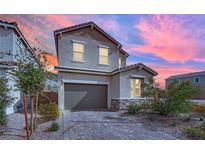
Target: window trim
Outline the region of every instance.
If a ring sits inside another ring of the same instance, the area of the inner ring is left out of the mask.
[[[84,44],[86,43],[84,41],[76,40],[72,40],[73,43],[77,43]]]
[[[200,83],[201,81],[200,77],[194,77],[194,83]],[[199,79],[199,82],[196,82],[196,79]]]
[[[140,78],[131,78],[130,81],[130,97],[133,98],[138,98],[142,96],[142,79]],[[140,93],[138,97],[136,94],[136,80],[139,80],[140,82],[140,87],[139,92],[140,90],[139,94]],[[134,95],[132,97],[132,87],[134,86],[134,90],[133,88],[134,92],[133,91]],[[133,85],[132,84],[133,79],[135,84]]]
[[[108,66],[109,64],[109,48],[105,47],[102,47],[98,45],[99,47],[99,53],[98,51],[99,55],[99,65]],[[103,49],[107,49],[107,56],[101,55],[100,56],[100,51],[101,47]],[[107,64],[100,63],[100,57],[107,57]]]
[[[86,62],[84,60],[85,46],[85,43],[81,42],[82,41],[72,40],[73,44],[72,42],[73,48],[73,53],[72,62],[77,62],[82,63]],[[83,45],[83,52],[78,51],[74,51],[74,43]],[[83,54],[82,55],[82,60],[78,60],[74,58],[74,54],[77,53]]]
[[[105,48],[109,49],[109,46],[99,44],[98,47],[101,48]]]

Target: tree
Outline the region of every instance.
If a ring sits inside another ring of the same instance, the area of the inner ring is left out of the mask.
[[[143,82],[142,87],[145,90],[142,92],[142,96],[145,97],[150,97],[153,101],[153,103],[157,103],[160,102],[160,98],[164,95],[164,90],[160,89],[159,86],[159,82],[158,84],[154,78],[150,78],[149,77],[148,82]]]
[[[26,59],[18,59],[17,64],[17,68],[14,70],[13,70],[12,74],[16,80],[17,86],[23,93],[25,95],[30,97],[30,135],[34,134],[33,133],[33,115],[34,97],[36,96],[43,91],[46,77],[46,71],[42,68],[36,63],[31,60],[31,57],[26,57]],[[24,100],[24,104],[25,118],[27,119],[26,107],[27,107],[25,99]],[[35,118],[37,114],[37,107],[38,103],[36,101],[36,107]],[[27,131],[28,130],[28,126],[26,122]]]
[[[6,115],[5,111],[8,106],[13,102],[14,98],[9,95],[10,91],[10,90],[7,84],[8,82],[8,80],[4,77],[0,77],[0,86],[1,84],[0,89],[0,125],[1,125],[5,124],[7,120],[6,119]]]

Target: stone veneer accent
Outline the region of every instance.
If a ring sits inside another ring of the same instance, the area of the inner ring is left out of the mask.
[[[128,105],[133,103],[140,104],[145,102],[150,99],[144,98],[136,98],[134,99],[112,99],[111,102],[111,110],[113,111],[126,110],[128,106]]]

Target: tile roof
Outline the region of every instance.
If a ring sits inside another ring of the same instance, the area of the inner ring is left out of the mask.
[[[180,78],[184,78],[198,76],[205,76],[205,71],[202,71],[198,72],[193,72],[185,74],[174,75],[167,78],[166,80],[171,79]]]
[[[147,66],[142,63],[135,63],[137,64],[128,65],[124,67],[122,67],[118,69],[117,69],[114,71],[113,72],[114,74],[117,73],[123,72],[129,70],[129,69],[138,68],[140,69],[143,68],[151,73],[156,76],[157,75],[159,74],[154,70]]]

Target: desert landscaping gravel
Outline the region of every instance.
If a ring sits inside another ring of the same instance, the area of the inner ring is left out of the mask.
[[[157,114],[151,113],[141,113],[134,115],[130,115],[125,112],[94,111],[80,111],[74,112],[64,111],[56,122],[58,122],[60,126],[59,130],[55,132],[49,132],[48,128],[52,122],[52,121],[39,124],[34,135],[33,135],[31,139],[36,140],[64,140],[62,139],[73,140],[166,140],[187,139],[183,132],[183,128],[188,126],[190,123],[178,121],[178,120],[173,121],[174,118],[164,117]],[[19,140],[26,139],[26,134],[24,120],[24,114],[19,113],[15,113],[8,116],[8,122],[6,126],[0,126],[0,140]]]

